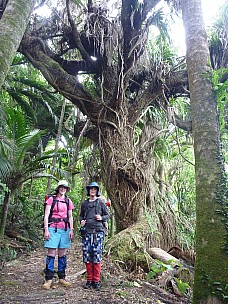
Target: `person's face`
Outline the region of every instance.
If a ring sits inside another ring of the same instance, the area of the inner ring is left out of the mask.
[[[63,186],[59,186],[58,190],[61,195],[62,193],[62,195],[66,193],[67,189],[67,188]]]
[[[95,197],[97,194],[97,188],[95,187],[91,187],[89,191],[90,196]]]

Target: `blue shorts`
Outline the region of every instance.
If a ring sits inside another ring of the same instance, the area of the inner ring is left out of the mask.
[[[50,233],[50,236],[49,240],[45,240],[44,244],[44,248],[62,248],[62,249],[71,247],[71,241],[69,237],[70,230],[69,228],[66,232],[65,229],[57,229],[49,227],[48,229]]]

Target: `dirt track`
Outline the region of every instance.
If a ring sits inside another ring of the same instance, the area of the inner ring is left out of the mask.
[[[80,242],[74,241],[72,248],[68,253],[68,260],[67,279],[72,283],[72,287],[63,287],[58,284],[58,279],[54,277],[54,281],[52,289],[47,291],[42,289],[42,285],[44,281],[43,271],[44,267],[46,252],[44,249],[35,250],[28,255],[23,255],[16,260],[6,263],[0,273],[0,303],[3,304],[13,303],[34,304],[48,303],[52,304],[67,303],[97,303],[101,304],[124,303],[150,303],[148,304],[159,303],[173,304],[180,303],[191,303],[186,300],[179,299],[172,295],[167,293],[155,286],[146,283],[145,280],[137,279],[129,281],[126,274],[108,262],[107,258],[104,257],[102,275],[102,288],[100,291],[90,290],[85,290],[83,286],[86,280],[84,274],[77,274],[85,269],[81,259]]]

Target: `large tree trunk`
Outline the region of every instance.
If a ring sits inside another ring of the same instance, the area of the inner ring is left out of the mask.
[[[6,7],[5,7],[3,15],[0,20],[0,89],[3,84],[13,59],[20,44],[22,38],[26,29],[29,19],[35,4],[35,0],[8,0]]]
[[[139,265],[146,270],[149,270],[150,260],[144,249],[153,246],[161,247],[166,250],[178,243],[177,239],[175,217],[167,201],[161,196],[157,186],[153,178],[156,170],[153,156],[153,144],[147,146],[143,140],[144,144],[137,145],[134,139],[133,130],[126,118],[121,120],[121,112],[118,116],[119,132],[113,127],[102,129],[102,124],[100,127],[100,136],[102,168],[102,177],[110,199],[115,212],[116,229],[119,235],[111,240],[108,246],[109,250],[112,254],[112,258],[123,261],[131,268],[135,260],[135,265]],[[156,138],[158,131],[155,125],[150,127],[146,126],[141,139],[147,134],[147,139],[152,138]],[[152,222],[150,227],[145,215],[147,211],[151,215]],[[110,121],[108,117],[103,116],[103,120]]]
[[[201,0],[196,0],[192,1],[184,0],[182,8],[184,24],[186,33],[187,57],[187,61],[192,112],[192,123],[194,143],[196,182],[196,257],[193,302],[197,304],[222,303],[227,302],[222,298],[227,292],[227,275],[228,271],[227,244],[225,224],[227,225],[227,211],[221,217],[222,211],[225,211],[224,193],[225,187],[223,165],[218,117],[215,98],[212,89],[212,85],[208,77],[209,67],[209,53],[205,28],[202,15]]]
[[[143,215],[143,208],[146,204],[146,202],[149,197],[149,187],[153,185],[149,182],[152,172],[150,172],[151,166],[148,166],[146,160],[144,163],[141,155],[141,160],[134,145],[132,129],[123,124],[120,130],[124,131],[120,135],[116,130],[107,128],[101,133],[101,148],[102,170],[102,175],[108,194],[112,201],[116,217],[116,228],[118,232],[136,223],[142,219]]]

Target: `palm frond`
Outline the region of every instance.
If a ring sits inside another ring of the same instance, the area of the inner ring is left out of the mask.
[[[34,111],[32,107],[24,97],[24,96],[19,93],[21,92],[15,92],[15,90],[8,89],[7,91],[8,93],[12,98],[12,99],[16,101],[18,105],[20,105],[24,112],[26,113],[27,117],[31,118],[31,122],[32,121],[35,119],[35,115]]]
[[[18,166],[22,164],[25,157],[26,152],[33,147],[34,147],[35,142],[36,144],[38,143],[38,139],[41,138],[41,135],[45,134],[45,131],[36,130],[32,130],[30,133],[25,135],[18,139],[17,143],[19,148],[17,162]]]
[[[164,13],[162,9],[158,9],[160,10],[155,11],[151,17],[149,23],[157,27],[163,40],[166,41],[167,41],[168,38],[168,42],[170,39],[168,31],[168,24]]]
[[[7,126],[8,127],[4,129],[7,137],[15,140],[15,143],[19,137],[20,138],[29,132],[29,127],[26,119],[23,113],[17,109],[13,108],[5,108],[5,111],[7,115],[6,121],[5,122]]]
[[[0,134],[0,154],[5,157],[7,155],[8,155],[12,154],[14,149],[15,149],[15,145],[13,140],[9,139],[5,136]]]
[[[9,162],[7,158],[3,157],[4,156],[0,155],[0,180],[5,183],[6,183],[7,180],[9,176],[12,171],[12,166],[10,162]]]

